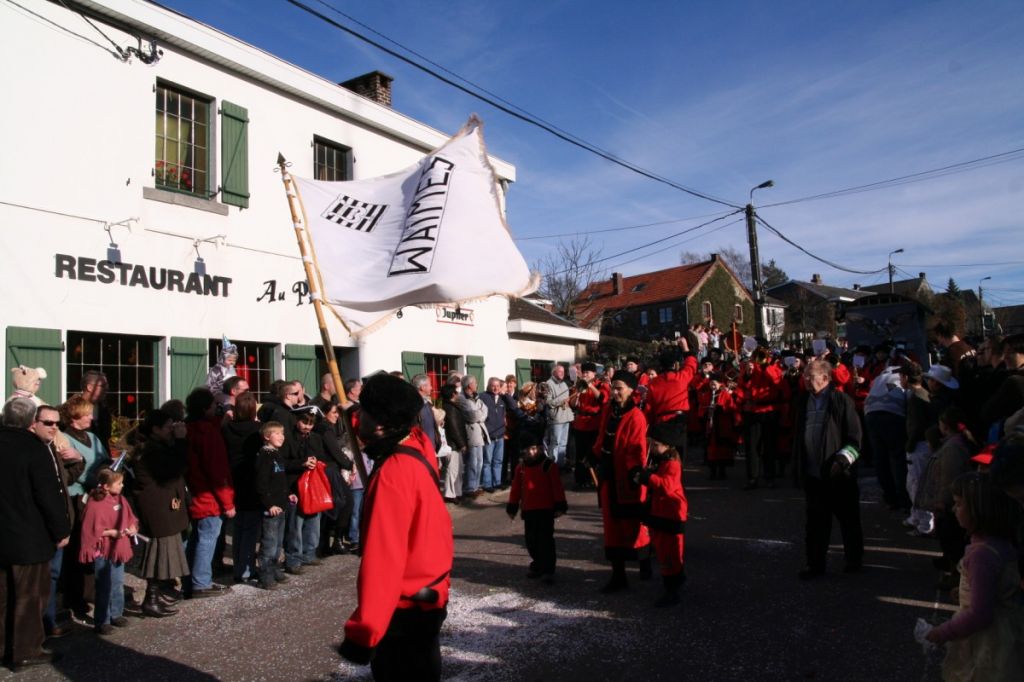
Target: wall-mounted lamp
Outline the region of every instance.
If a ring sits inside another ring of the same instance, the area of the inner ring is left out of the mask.
[[[107,249],[106,260],[112,263],[122,263],[122,257],[118,244],[113,241],[112,232],[112,228],[118,226],[122,226],[127,228],[130,233],[132,230],[131,224],[138,221],[138,218],[132,217],[115,223],[104,222],[103,229],[107,232],[109,243]]]
[[[206,263],[199,251],[199,245],[202,243],[212,243],[217,248],[226,244],[226,235],[221,234],[202,239],[194,239],[193,246],[196,253],[196,259],[194,263],[194,273],[201,276],[206,276]]]

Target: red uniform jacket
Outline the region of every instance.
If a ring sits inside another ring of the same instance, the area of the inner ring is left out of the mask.
[[[612,405],[609,401],[602,411],[600,431],[594,447],[594,452],[599,464],[599,470],[603,471],[610,468],[614,475],[609,483],[615,487],[615,498],[618,505],[640,504],[645,500],[646,494],[644,488],[632,485],[629,479],[629,472],[635,467],[645,467],[647,459],[647,421],[639,407],[628,410],[621,418],[615,435],[612,453],[613,462],[604,462],[602,448]]]
[[[743,411],[758,414],[768,413],[775,410],[779,399],[779,390],[778,385],[781,380],[781,374],[776,375],[771,369],[755,364],[750,375],[742,373],[737,382],[739,397],[741,397],[741,407]]]
[[[190,422],[187,425],[187,441],[188,463],[187,480],[192,499],[189,508],[191,519],[200,519],[220,515],[234,508],[234,492],[226,448],[220,429],[220,417]]]
[[[834,367],[832,378],[832,382],[835,388],[842,392],[848,392],[852,376],[850,371],[844,364],[840,363]]]
[[[412,455],[395,453],[377,462],[365,490],[361,539],[363,551],[357,582],[359,604],[344,626],[346,641],[368,649],[375,647],[384,635],[396,609],[420,608],[426,610],[445,608],[448,601],[453,554],[453,533],[451,519],[438,488],[436,457],[423,435],[411,434],[401,443],[420,452],[427,463]],[[425,588],[436,590],[437,599],[429,602],[409,599]]]
[[[654,423],[665,421],[675,418],[678,412],[685,412],[689,410],[689,396],[690,384],[696,373],[697,367],[696,358],[691,354],[686,357],[682,368],[678,371],[671,371],[660,373],[649,383],[648,390],[645,400],[644,411],[649,422]]]
[[[610,400],[610,388],[606,381],[595,380],[595,385],[601,394],[596,397],[588,390],[580,393],[575,405],[576,415],[571,427],[580,431],[590,432],[597,431],[600,425],[602,406]]]
[[[512,478],[507,510],[512,516],[521,507],[524,514],[531,511],[567,511],[567,504],[564,489],[557,464],[546,457],[541,457],[532,462],[520,461]]]
[[[680,460],[665,460],[659,463],[656,471],[646,470],[641,477],[641,483],[649,490],[650,510],[644,521],[652,530],[676,534],[683,533],[688,514],[688,505],[682,482],[682,469]]]
[[[701,423],[707,439],[707,457],[709,461],[732,460],[739,438],[738,412],[733,395],[724,389],[718,391],[715,398],[715,408],[711,419],[710,430],[708,423],[712,391],[708,383],[699,394],[700,415]]]

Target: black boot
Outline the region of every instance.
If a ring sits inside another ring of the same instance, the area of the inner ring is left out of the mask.
[[[683,581],[685,580],[685,576],[682,572],[675,575],[663,576],[664,593],[655,601],[654,606],[660,608],[674,606],[680,603],[681,599],[679,595],[679,590]]]
[[[159,599],[159,584],[154,580],[149,580],[147,583],[146,595],[141,608],[143,614],[148,617],[162,618],[176,614],[178,610],[164,606]]]
[[[628,587],[628,583],[625,570],[625,562],[621,560],[614,560],[612,563],[612,575],[608,583],[600,589],[600,593],[605,594],[609,594],[620,591]]]
[[[639,580],[650,580],[653,574],[652,569],[652,562],[650,557],[639,560]]]

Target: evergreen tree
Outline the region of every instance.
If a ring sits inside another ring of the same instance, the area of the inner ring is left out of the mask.
[[[959,299],[961,296],[961,290],[952,277],[950,277],[948,281],[946,293],[950,296]]]
[[[776,263],[775,259],[771,259],[766,263],[762,263],[762,272],[763,286],[767,289],[783,284],[789,280],[787,273],[780,267]]]

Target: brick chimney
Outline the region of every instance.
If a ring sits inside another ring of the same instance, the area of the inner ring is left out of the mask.
[[[613,289],[613,295],[622,295],[624,292],[624,279],[622,273],[613,273],[612,277]]]
[[[922,280],[926,280],[926,273],[924,272],[919,272],[919,278]]]
[[[823,284],[822,278],[820,274],[816,273],[812,274],[811,283],[819,285]]]
[[[378,71],[374,71],[338,84],[360,95],[366,97],[384,106],[391,107],[392,103],[392,87],[393,77]]]
[[[855,283],[854,285],[853,283],[853,290],[858,291],[862,290],[861,289],[861,285],[859,283]]]

